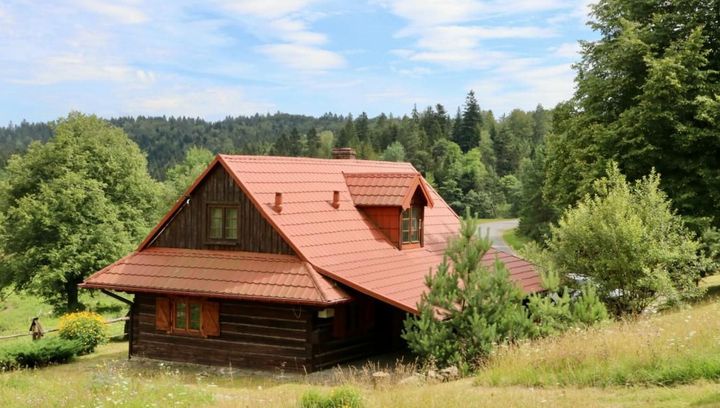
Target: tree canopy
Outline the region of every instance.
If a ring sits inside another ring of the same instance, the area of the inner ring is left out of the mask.
[[[26,289],[40,295],[58,307],[63,305],[70,309],[78,308],[77,286],[86,276],[125,255],[146,234],[158,215],[159,191],[157,184],[148,174],[145,156],[136,144],[131,141],[123,131],[96,117],[73,113],[56,123],[52,137],[47,143],[35,142],[30,145],[26,154],[11,157],[6,168],[7,174],[0,193],[0,213],[3,214],[0,242],[3,258],[0,264],[0,287],[12,285],[18,289]]]

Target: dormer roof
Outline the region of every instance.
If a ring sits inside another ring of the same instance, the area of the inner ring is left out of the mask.
[[[428,207],[432,208],[434,204],[428,187],[419,173],[415,172],[380,172],[376,173],[343,173],[350,194],[356,207],[373,207],[394,206],[406,209],[410,207],[413,197],[417,191],[424,197]]]

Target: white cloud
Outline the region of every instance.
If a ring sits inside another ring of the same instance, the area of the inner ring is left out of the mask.
[[[126,4],[133,2],[128,2],[125,4],[117,4],[124,2],[120,1],[116,1],[110,2],[102,0],[78,0],[77,5],[87,10],[110,18],[125,24],[137,24],[146,22],[149,20],[148,16],[137,7],[131,4]]]
[[[289,14],[299,12],[318,0],[243,0],[239,1],[235,0],[222,0],[214,2],[226,9],[241,14],[266,19],[277,19],[288,15]]]
[[[42,64],[35,65],[27,70],[19,79],[10,79],[10,82],[34,85],[46,85],[69,81],[133,81],[145,84],[155,82],[155,74],[151,72],[133,68],[120,62],[114,61],[106,61],[90,58],[81,54],[65,54],[53,55],[46,57]]]
[[[181,87],[177,87],[172,90],[150,95],[141,95],[135,98],[126,99],[125,108],[129,114],[164,115],[198,117],[213,119],[220,119],[229,115],[249,115],[259,112],[269,112],[277,109],[273,103],[251,101],[240,88],[210,87],[201,89]]]
[[[326,35],[311,29],[310,23],[324,14],[312,12],[309,8],[316,0],[282,0],[278,1],[256,0],[237,1],[229,0],[221,0],[216,2],[220,7],[229,12],[231,16],[241,23],[243,27],[267,43],[256,48],[261,53],[290,68],[306,71],[322,71],[345,67],[345,60],[340,54],[322,47],[328,40]]]
[[[269,44],[258,47],[259,51],[267,56],[280,63],[295,69],[306,71],[321,71],[330,69],[343,68],[346,64],[345,59],[340,55],[336,53],[315,47],[298,44]]]
[[[540,103],[544,106],[550,108],[571,96],[574,90],[574,73],[569,64],[565,64],[545,66],[537,65],[520,67],[522,63],[516,66],[494,71],[486,75],[484,79],[470,83],[469,88],[474,89],[480,99],[481,105],[488,104],[499,113],[506,113],[515,108],[529,110],[534,108],[536,104]]]
[[[552,55],[562,58],[577,58],[581,49],[578,42],[572,42],[566,43],[561,44],[556,47],[551,48]]]

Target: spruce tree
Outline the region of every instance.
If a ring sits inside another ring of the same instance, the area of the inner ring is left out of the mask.
[[[311,157],[318,157],[320,149],[320,138],[316,130],[313,126],[308,132],[306,138],[306,156]]]
[[[300,133],[296,127],[293,127],[290,133],[290,136],[288,142],[288,155],[296,157],[302,155],[302,145]]]
[[[480,139],[480,133],[482,126],[482,116],[480,108],[474,93],[471,89],[467,95],[461,121],[459,130],[455,135],[456,139],[454,140],[461,148],[463,152],[466,152],[473,148],[478,146]]]

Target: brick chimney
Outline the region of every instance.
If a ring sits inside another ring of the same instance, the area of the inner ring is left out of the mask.
[[[356,154],[354,149],[350,147],[342,147],[338,148],[333,148],[332,151],[332,158],[335,159],[354,159],[356,158]]]

